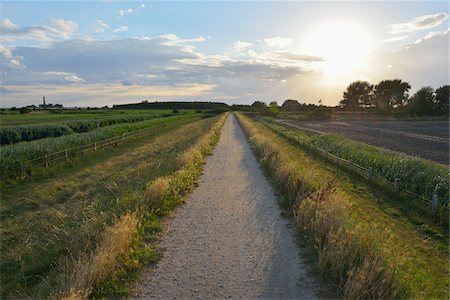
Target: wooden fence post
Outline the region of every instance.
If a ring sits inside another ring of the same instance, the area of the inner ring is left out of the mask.
[[[97,149],[97,142],[95,142],[94,145],[94,151],[98,150]]]
[[[65,159],[68,160],[69,160],[67,148],[65,151]]]
[[[400,190],[400,178],[395,178],[394,181],[394,188],[396,192],[399,192]]]
[[[48,167],[48,155],[45,155],[45,166]]]
[[[438,196],[437,194],[433,194],[432,197],[432,203],[431,201],[432,207],[432,212],[435,213],[437,212],[438,200]]]
[[[373,176],[373,171],[372,167],[369,167],[368,170],[368,179],[369,181],[372,180]]]

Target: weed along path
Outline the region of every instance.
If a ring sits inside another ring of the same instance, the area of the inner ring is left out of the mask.
[[[234,298],[307,299],[316,298],[320,287],[308,274],[307,268],[300,258],[300,249],[297,244],[294,229],[289,226],[289,221],[283,218],[272,189],[263,174],[235,117],[231,115],[224,125],[220,139],[212,155],[208,159],[198,186],[193,192],[186,203],[178,208],[169,222],[161,246],[165,250],[163,259],[153,268],[146,270],[142,275],[134,296],[138,298],[204,299],[217,298]]]

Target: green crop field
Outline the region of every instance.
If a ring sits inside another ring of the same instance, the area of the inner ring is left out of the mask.
[[[201,167],[197,158],[182,153],[193,153],[192,149],[200,149],[203,156],[208,153],[209,142],[213,144],[224,118],[191,111],[184,113],[132,123],[110,125],[83,133],[74,133],[59,137],[51,137],[29,142],[24,142],[2,147],[2,166],[62,149],[161,124],[166,125],[115,146],[97,151],[66,163],[48,167],[45,172],[1,186],[2,199],[0,208],[1,228],[1,287],[2,298],[32,297],[69,297],[74,290],[89,294],[119,266],[128,264],[124,256],[140,254],[140,265],[159,255],[143,242],[139,242],[140,226],[146,222],[155,222],[155,218],[182,201],[183,193],[191,187]],[[162,176],[174,176],[172,199],[163,207],[149,203],[146,192],[146,184]],[[82,285],[72,277],[80,276],[77,262],[90,259],[93,255],[108,255],[108,263],[115,257],[114,264],[97,266],[90,271],[95,272],[95,283],[85,277]],[[130,233],[127,237],[117,238],[113,245],[126,245],[122,248],[108,247],[108,254],[97,254],[106,233],[119,227]],[[87,115],[97,119],[101,113],[83,114],[84,120],[88,120]],[[163,111],[147,111],[137,115],[159,114]],[[125,112],[127,117],[134,116],[132,112]],[[185,170],[177,176],[176,170]],[[52,114],[42,114],[51,119]],[[49,119],[43,118],[39,120],[45,122]],[[150,205],[152,209],[144,209]]]

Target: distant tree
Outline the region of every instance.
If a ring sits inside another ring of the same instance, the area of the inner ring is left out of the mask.
[[[393,108],[399,108],[403,107],[407,104],[408,100],[408,92],[411,87],[410,84],[399,79],[395,79],[393,80],[384,80],[377,84],[374,88],[374,96],[375,104],[378,110],[385,112]]]
[[[281,111],[292,112],[300,111],[301,109],[301,105],[297,100],[287,99],[289,100],[285,100],[280,109]]]
[[[355,81],[348,86],[346,90],[343,94],[343,98],[340,102],[340,106],[344,109],[349,110],[356,110],[361,107],[369,107],[373,106],[373,85],[366,81]]]
[[[440,115],[448,115],[449,113],[449,107],[450,89],[450,85],[446,85],[439,88],[435,91],[435,95],[434,110],[435,114]]]
[[[407,107],[409,112],[415,115],[431,115],[435,106],[435,97],[433,88],[429,86],[423,87],[416,92],[411,98]]]
[[[267,107],[266,103],[265,103],[261,101],[255,101],[251,106],[256,109],[260,109],[267,108]]]
[[[269,103],[269,107],[278,107],[278,103],[276,101],[272,101]]]
[[[31,112],[31,111],[30,109],[26,107],[23,107],[19,109],[19,113],[22,114],[26,114]]]

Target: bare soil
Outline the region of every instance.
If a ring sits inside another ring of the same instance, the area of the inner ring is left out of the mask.
[[[413,156],[417,156],[423,158],[447,165],[449,164],[449,121],[314,121],[302,121],[284,120],[283,122],[304,130],[309,130],[313,132],[341,134],[348,138],[376,146]]]
[[[323,293],[323,286],[316,281],[302,258],[295,232],[288,219],[282,217],[273,190],[264,176],[234,116],[230,116],[225,124],[219,141],[212,155],[208,158],[203,174],[199,180],[199,185],[188,199],[187,203],[177,208],[168,223],[161,247],[165,248],[164,256],[157,266],[144,270],[134,296],[138,298],[177,299],[196,298],[194,299],[255,298],[280,299],[312,299]]]

